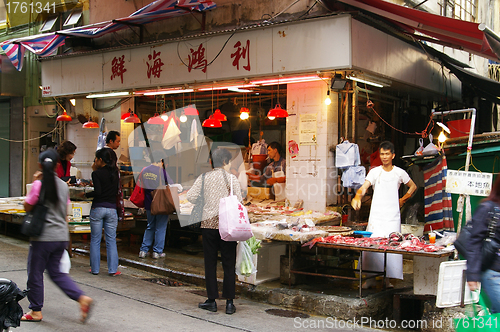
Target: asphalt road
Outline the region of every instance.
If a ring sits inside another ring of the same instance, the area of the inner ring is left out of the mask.
[[[166,286],[153,283],[142,279],[160,277],[137,269],[120,267],[123,274],[117,277],[110,277],[106,273],[95,276],[89,273],[88,257],[77,256],[72,259],[71,276],[88,296],[92,297],[96,303],[86,324],[79,323],[79,305],[70,299],[45,275],[45,299],[42,322],[22,322],[21,326],[11,330],[16,332],[27,331],[90,331],[94,332],[103,331],[148,331],[286,331],[374,331],[371,329],[362,327],[354,322],[337,321],[331,317],[311,316],[307,318],[291,318],[274,316],[266,313],[266,309],[280,309],[282,308],[238,298],[234,301],[237,308],[236,314],[225,315],[225,300],[218,301],[218,313],[212,313],[197,308],[197,303],[205,301],[204,297],[194,293],[204,290],[193,286]],[[28,246],[26,242],[0,235],[0,277],[12,280],[23,290],[26,286],[26,265]],[[27,298],[19,301],[25,312],[29,311]],[[101,271],[107,271],[105,266],[106,262],[102,262]]]

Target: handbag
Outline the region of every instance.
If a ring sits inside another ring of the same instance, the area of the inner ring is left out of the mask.
[[[145,193],[142,182],[141,177],[142,179],[142,173],[138,176],[138,180],[129,200],[135,205],[140,208],[144,208]]]
[[[204,204],[204,185],[205,173],[203,173],[202,176],[202,184],[200,193],[196,201],[192,210],[189,218],[188,225],[192,226],[202,221],[203,208]]]
[[[479,332],[498,331],[498,322],[500,319],[500,313],[492,314],[487,304],[488,299],[484,297],[482,293],[480,293],[478,303],[481,309],[480,313],[476,308],[476,304],[472,303],[472,309],[473,317],[453,318],[453,326],[457,332]]]
[[[500,244],[495,238],[496,227],[500,213],[500,209],[498,206],[494,206],[494,211],[490,211],[490,219],[488,227],[489,232],[488,237],[483,240],[482,251],[482,269],[483,271],[489,268],[498,252],[500,249]],[[472,228],[472,223],[468,223],[462,230],[458,238],[454,243],[456,250],[467,260],[468,246],[469,246]]]
[[[227,241],[245,241],[249,239],[253,236],[246,208],[238,201],[237,196],[233,194],[233,189],[232,180],[231,178],[230,195],[220,199],[219,208],[219,232],[222,240]],[[226,173],[225,170],[223,176],[227,185]]]
[[[166,180],[166,171],[163,165],[163,172],[165,180],[164,184],[160,176],[160,184],[158,188],[154,190],[152,195],[153,197],[151,205],[151,215],[169,215],[177,211],[180,211],[179,199],[178,195],[177,188],[169,186]]]
[[[45,220],[48,209],[44,204],[45,191],[42,184],[38,202],[30,212],[24,217],[23,222],[21,226],[21,233],[27,236],[32,237],[37,237],[41,235],[45,225]]]

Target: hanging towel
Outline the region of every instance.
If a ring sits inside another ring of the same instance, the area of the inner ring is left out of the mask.
[[[432,226],[432,231],[454,230],[454,224],[453,220],[451,194],[445,191],[446,187],[447,163],[444,155],[424,167],[424,176],[425,186],[424,190],[425,200],[425,223],[424,232],[429,232]]]
[[[198,132],[198,127],[195,119],[192,120],[190,135],[190,142],[193,142],[194,140],[194,146],[195,150],[197,150]]]
[[[176,143],[181,141],[180,136],[179,136],[181,132],[175,122],[170,116],[168,120],[167,119],[167,124],[165,124],[166,129],[162,140],[162,145],[164,149],[168,150],[176,146]]]
[[[336,146],[335,165],[338,168],[342,169],[346,168],[350,166],[360,166],[360,156],[359,149],[358,145],[354,143],[350,143],[349,141],[345,140],[344,142]]]

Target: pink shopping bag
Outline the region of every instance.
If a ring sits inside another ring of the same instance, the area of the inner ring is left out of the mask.
[[[227,241],[246,241],[253,236],[246,208],[238,201],[237,196],[233,194],[232,178],[231,181],[231,188],[230,195],[221,199],[219,205],[219,232],[222,240]]]

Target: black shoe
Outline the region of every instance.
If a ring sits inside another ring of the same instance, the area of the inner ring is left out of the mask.
[[[232,303],[227,303],[226,306],[226,314],[230,314],[230,315],[236,312],[236,308],[234,304]]]
[[[199,303],[198,307],[202,309],[207,310],[213,312],[217,312],[217,305],[215,301],[211,302],[208,301],[210,300],[207,300],[203,303]]]

